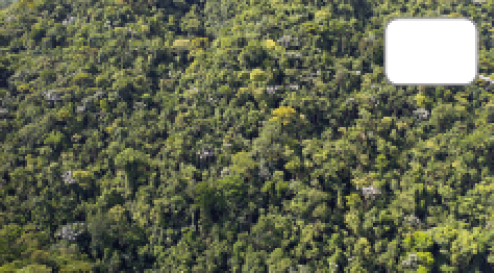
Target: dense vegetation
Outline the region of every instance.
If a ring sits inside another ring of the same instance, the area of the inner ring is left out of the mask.
[[[489,272],[494,265],[494,93],[485,79],[463,87],[391,86],[383,76],[383,31],[388,18],[450,16],[473,18],[479,31],[479,74],[494,78],[494,2],[374,0],[297,1],[269,0],[114,0],[20,0],[0,12],[0,144],[0,272],[9,272],[327,272]]]

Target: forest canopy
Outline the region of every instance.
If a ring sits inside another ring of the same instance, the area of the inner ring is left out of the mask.
[[[21,0],[1,2],[0,20],[0,272],[489,272],[494,264],[494,1],[314,0],[206,0]],[[469,86],[392,86],[383,75],[384,28],[389,19],[397,17],[444,17],[466,17],[475,21],[479,34],[479,79]]]

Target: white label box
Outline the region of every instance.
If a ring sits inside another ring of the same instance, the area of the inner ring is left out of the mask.
[[[468,85],[474,82],[478,73],[478,31],[474,22],[466,18],[446,18],[442,17],[432,18],[425,18],[394,18],[386,24],[384,39],[384,69],[387,80],[394,85]]]

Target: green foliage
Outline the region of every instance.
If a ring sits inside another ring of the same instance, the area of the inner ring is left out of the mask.
[[[430,249],[433,245],[433,241],[431,237],[423,232],[417,231],[411,235],[405,238],[404,241],[405,246],[412,251],[424,251]]]
[[[211,220],[216,220],[221,211],[223,204],[222,195],[216,187],[210,185],[206,182],[201,182],[196,186],[195,195],[195,203],[198,208],[200,208],[202,214],[206,219]],[[231,194],[227,193],[225,194],[228,196]]]
[[[490,1],[473,3],[462,1],[282,1],[278,0],[98,1],[21,0],[12,4],[4,0],[0,5],[0,193],[0,272],[404,272],[490,272],[493,264],[494,136],[494,96],[488,79],[494,76],[493,20],[494,10]],[[479,73],[484,76],[468,86],[434,86],[400,87],[387,83],[384,73],[384,28],[389,18],[408,17],[465,17],[474,20],[479,31]]]
[[[44,142],[46,144],[56,146],[61,145],[64,139],[64,135],[61,132],[57,131],[53,131],[47,136]],[[63,114],[60,115],[63,117]]]
[[[19,237],[21,237],[22,231],[22,227],[18,225],[14,224],[10,224],[3,227],[0,232],[0,264],[5,264],[14,261],[16,257],[20,255],[23,250],[16,245],[16,242]]]
[[[267,73],[260,69],[253,69],[250,75],[250,80],[256,82],[265,81],[267,78]]]

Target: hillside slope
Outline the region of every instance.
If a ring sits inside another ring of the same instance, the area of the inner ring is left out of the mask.
[[[473,18],[479,30],[480,74],[494,79],[494,1],[473,4],[463,1],[410,1],[352,0],[348,1],[184,0],[103,0],[21,0],[0,12],[0,143],[0,272],[445,272],[490,272],[494,262],[494,109],[492,85],[481,79],[467,87],[396,87],[387,83],[383,74],[383,33],[387,20],[394,17],[427,17],[444,16]]]

